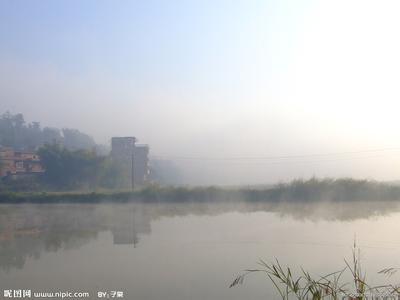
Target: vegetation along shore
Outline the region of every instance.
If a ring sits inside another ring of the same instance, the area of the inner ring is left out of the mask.
[[[281,183],[268,187],[233,187],[229,188],[217,187],[198,187],[150,186],[132,191],[62,191],[26,192],[0,191],[0,203],[87,203],[110,202],[130,202],[134,201],[157,202],[196,202],[219,201],[282,202],[292,202],[299,201],[306,202],[329,201],[377,201],[381,200],[390,201],[400,200],[400,185],[396,184],[368,180],[342,179],[319,179],[314,178],[307,180],[295,180],[288,183]]]

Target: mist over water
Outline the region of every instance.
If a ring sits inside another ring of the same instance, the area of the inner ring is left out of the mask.
[[[270,261],[276,258],[294,268],[302,266],[314,274],[324,274],[336,270],[343,265],[343,259],[351,257],[351,249],[355,236],[363,254],[363,265],[373,281],[378,283],[385,279],[376,274],[381,268],[400,264],[397,257],[400,241],[395,238],[396,225],[400,220],[400,206],[395,202],[356,202],[340,203],[331,202],[321,203],[251,204],[242,202],[218,203],[138,203],[114,205],[108,204],[0,205],[0,279],[3,286],[11,289],[28,288],[37,291],[77,290],[91,292],[91,299],[96,299],[98,290],[122,290],[128,299],[234,299],[276,297],[270,283],[261,276],[254,276],[241,287],[229,290],[228,285],[241,270],[255,266],[258,258]]]

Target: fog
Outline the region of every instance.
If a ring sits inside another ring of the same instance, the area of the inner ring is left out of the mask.
[[[343,259],[351,259],[351,247],[356,236],[362,251],[363,270],[367,270],[369,282],[378,285],[398,282],[398,274],[389,277],[376,273],[386,266],[398,266],[397,260],[399,240],[394,232],[400,218],[398,202],[334,202],[273,204],[268,202],[252,203],[218,201],[207,203],[136,203],[116,205],[110,204],[0,205],[0,278],[3,285],[11,289],[31,289],[32,293],[37,291],[60,290],[84,291],[91,293],[89,299],[95,299],[99,290],[123,290],[124,298],[135,299],[243,299],[247,297],[258,299],[277,299],[277,294],[272,284],[262,275],[249,277],[242,286],[232,289],[227,288],[231,281],[245,268],[256,268],[259,258],[269,262],[278,259],[283,266],[288,265],[295,272],[300,272],[302,268],[316,275],[332,272],[344,264]],[[344,274],[344,282],[351,282],[348,274]]]
[[[348,177],[396,180],[400,175],[398,110],[400,53],[400,45],[396,38],[399,26],[398,14],[400,9],[398,2],[348,1],[323,2],[307,1],[256,1],[183,3],[179,1],[168,3],[153,1],[143,3],[127,1],[118,2],[88,1],[72,4],[68,1],[29,3],[17,1],[3,1],[0,6],[0,112],[24,113],[26,121],[40,121],[43,126],[76,128],[94,137],[97,143],[108,144],[112,136],[136,136],[141,143],[149,144],[152,158],[172,161],[182,173],[178,183],[227,185],[266,184],[301,177]]]
[[[230,214],[253,216],[263,213],[265,218],[273,216],[278,221],[282,223],[287,222],[310,223],[316,225],[323,223],[333,223],[337,226],[343,222],[361,222],[383,220],[390,218],[398,218],[399,206],[397,202],[370,201],[366,203],[354,201],[340,202],[328,201],[316,203],[310,203],[302,201],[295,203],[254,203],[238,201],[230,202],[221,201],[204,203],[184,203],[178,202],[160,203],[104,204],[85,204],[33,205],[29,204],[19,205],[2,205],[0,211],[0,270],[22,269],[29,258],[39,259],[43,253],[69,250],[79,248],[98,239],[102,232],[109,231],[112,236],[112,245],[124,245],[141,246],[141,240],[152,234],[152,224],[169,220],[180,220],[192,218],[218,220],[223,218]],[[177,232],[168,232],[172,237]]]

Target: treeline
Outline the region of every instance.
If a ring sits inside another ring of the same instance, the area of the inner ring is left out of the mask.
[[[62,190],[74,190],[103,188],[110,189],[123,189],[130,186],[131,179],[126,169],[121,168],[121,165],[116,165],[109,156],[110,147],[96,144],[92,137],[75,129],[65,128],[61,129],[41,126],[39,122],[26,123],[22,113],[14,114],[7,112],[0,115],[0,147],[11,147],[16,150],[35,151],[39,153],[43,165],[46,171],[44,175],[38,178],[24,178],[16,180],[0,179],[0,190],[17,191]],[[150,180],[165,184],[177,184],[181,178],[179,171],[171,161],[153,160],[151,164]],[[2,163],[0,159],[0,169]]]
[[[46,144],[59,144],[70,150],[76,150],[80,149],[91,150],[95,149],[99,152],[103,151],[104,146],[97,145],[92,137],[75,129],[64,128],[62,129],[47,127],[41,128],[40,122],[36,122],[26,123],[23,114],[11,114],[9,111],[0,115],[0,146],[12,147],[17,150],[36,150],[40,147]]]
[[[38,153],[41,159],[41,162],[45,170],[44,174],[38,176],[15,179],[11,178],[4,178],[0,183],[0,190],[7,191],[59,191],[82,190],[94,190],[99,188],[110,189],[120,189],[126,187],[131,180],[124,175],[124,171],[119,165],[112,161],[111,157],[98,155],[94,150],[87,150],[83,149],[75,150],[71,150],[59,144],[46,144],[38,149]]]
[[[0,183],[0,189],[4,191],[28,191],[94,189],[99,187],[110,188],[118,188],[122,186],[124,180],[119,169],[114,165],[108,155],[108,149],[104,146],[97,145],[92,137],[75,129],[64,128],[62,129],[46,127],[42,128],[39,122],[26,123],[22,113],[14,114],[7,112],[0,115],[0,146],[7,147],[11,147],[16,150],[35,151],[40,155],[42,164],[46,171],[42,176],[30,177],[17,179],[3,178]]]
[[[46,171],[41,179],[48,187],[59,189],[93,189],[97,187],[103,187],[112,188],[116,187],[116,181],[121,175],[119,169],[114,165],[109,157],[97,155],[95,151],[82,149],[78,150],[71,150],[58,144],[49,144],[41,147],[38,152],[41,159],[42,164]]]
[[[104,147],[98,146],[92,137],[75,129],[64,128],[62,129],[46,127],[42,128],[39,122],[26,123],[22,113],[14,114],[7,112],[0,115],[0,146],[7,147],[11,147],[16,150],[33,151],[37,151],[41,158],[43,166],[47,172],[42,176],[30,177],[18,179],[3,178],[0,183],[0,189],[7,191],[63,190],[72,189],[93,188],[97,186],[111,186],[106,178],[111,171],[110,163],[105,155]],[[110,178],[117,175],[115,172]]]

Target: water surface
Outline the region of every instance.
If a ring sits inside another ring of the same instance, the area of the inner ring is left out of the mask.
[[[97,291],[124,291],[124,299],[178,300],[197,299],[269,299],[277,297],[267,279],[261,275],[250,276],[241,287],[228,289],[233,278],[244,269],[256,267],[259,259],[271,261],[278,257],[282,264],[298,268],[302,266],[314,274],[322,274],[338,270],[344,266],[343,258],[350,258],[354,237],[362,250],[362,260],[370,281],[378,283],[385,279],[376,272],[385,267],[400,267],[400,218],[399,207],[396,203],[358,202],[354,203],[294,204],[248,204],[244,203],[194,204],[147,204],[141,203],[113,205],[109,204],[0,205],[0,289],[30,289],[34,291],[88,291],[93,299],[97,299]]]

